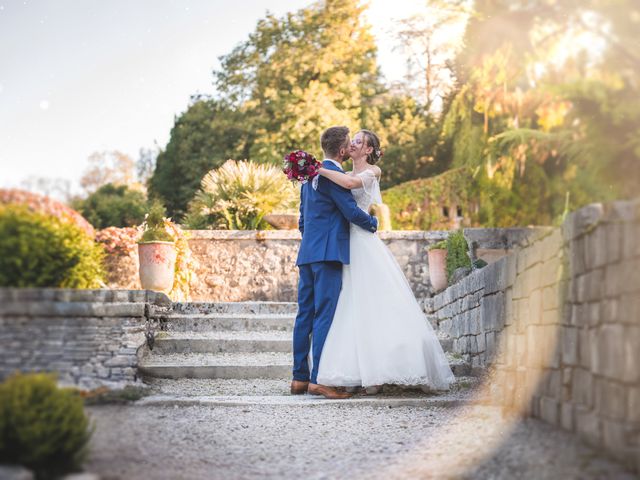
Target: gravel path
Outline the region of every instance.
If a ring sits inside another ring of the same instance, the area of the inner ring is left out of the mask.
[[[85,466],[88,471],[98,473],[102,479],[285,479],[382,478],[577,479],[632,479],[618,464],[606,460],[568,434],[554,429],[536,420],[521,420],[502,416],[498,408],[487,406],[472,406],[456,408],[360,406],[356,408],[334,404],[305,406],[254,405],[241,407],[97,406],[87,408],[96,423],[90,458]]]

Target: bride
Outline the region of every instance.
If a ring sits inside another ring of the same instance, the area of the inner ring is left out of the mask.
[[[368,393],[377,393],[383,384],[411,385],[436,390],[447,390],[454,378],[440,343],[416,300],[408,283],[394,257],[377,235],[350,224],[350,264],[342,266],[342,288],[331,327],[325,342],[319,364],[318,383],[329,386],[366,387]],[[353,160],[353,171],[347,175],[322,167],[319,174],[351,191],[359,207],[366,212],[374,203],[382,203],[379,184],[381,169],[375,165],[381,155],[379,139],[372,131],[362,130],[353,137],[350,148],[350,155]]]

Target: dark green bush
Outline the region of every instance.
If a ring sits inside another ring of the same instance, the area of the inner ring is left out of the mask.
[[[96,288],[102,285],[104,252],[101,245],[99,245],[77,226],[52,216],[29,211],[25,206],[10,204],[0,206],[0,287],[49,287],[72,288]]]
[[[115,185],[110,183],[102,186],[96,191],[83,200],[78,201],[74,205],[79,212],[98,230],[112,226],[123,228],[136,226],[142,223],[147,207],[147,201],[144,194],[125,185]]]
[[[463,267],[467,267],[471,268],[471,261],[468,254],[468,250],[469,250],[467,242],[461,229],[447,236],[447,254],[446,263],[447,277],[450,281],[453,275],[453,274],[457,268]]]
[[[0,432],[0,463],[19,464],[35,471],[38,478],[49,478],[78,469],[86,456],[88,443],[93,430],[84,411],[83,400],[75,390],[58,388],[53,374],[15,374],[0,385],[0,417],[3,423]]]

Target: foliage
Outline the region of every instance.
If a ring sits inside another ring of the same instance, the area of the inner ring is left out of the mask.
[[[196,97],[187,111],[176,119],[167,149],[158,156],[157,165],[149,184],[150,194],[163,200],[172,216],[182,220],[204,174],[230,158],[241,158],[261,163],[280,164],[283,153],[300,149],[319,155],[319,136],[330,125],[346,125],[354,132],[364,127],[375,131],[380,137],[385,154],[383,164],[382,188],[387,188],[407,180],[442,173],[448,164],[446,145],[441,142],[439,120],[403,90],[388,89],[383,85],[376,61],[376,49],[370,26],[363,20],[365,7],[357,0],[328,0],[315,2],[308,7],[280,18],[269,14],[258,22],[253,33],[221,59],[221,68],[214,72],[217,95],[213,98]]]
[[[94,228],[85,218],[76,211],[64,204],[49,197],[27,191],[16,189],[0,189],[0,205],[13,204],[18,204],[23,205],[31,211],[54,216],[64,221],[74,223],[91,237],[93,238],[95,234]]]
[[[159,202],[155,200],[150,207],[148,212],[145,216],[144,221],[140,227],[142,231],[141,242],[164,241],[169,242],[173,242],[174,240],[170,232],[167,231],[165,220],[165,207]]]
[[[383,173],[381,179],[381,188],[386,189],[398,184],[412,179],[426,177],[442,172],[446,166],[446,161],[442,154],[446,152],[445,146],[439,143],[440,123],[436,118],[426,113],[423,107],[410,97],[386,93],[378,95],[375,100],[375,108],[370,108],[368,116],[368,128],[378,133],[384,152],[384,156],[381,162]]]
[[[446,265],[447,277],[450,281],[456,269],[463,267],[467,267],[471,268],[471,261],[468,254],[469,248],[462,230],[458,230],[450,234],[446,241],[447,247]]]
[[[428,250],[445,249],[447,248],[447,240],[442,240],[433,244],[428,247]]]
[[[298,191],[278,168],[245,161],[240,163],[230,159],[221,167],[208,173],[202,181],[201,187],[189,207],[189,211],[184,224],[193,229],[232,229],[247,230],[266,229],[268,224],[262,219],[265,215],[277,211],[296,209]]]
[[[386,190],[382,193],[384,202],[390,208],[393,228],[400,230],[423,230],[448,229],[451,221],[443,215],[443,206],[450,207],[460,207],[468,225],[477,225],[477,197],[478,187],[472,171],[466,168],[458,168],[434,177],[406,182]]]
[[[150,185],[151,194],[162,199],[175,219],[183,216],[205,173],[232,157],[277,165],[284,152],[299,149],[317,153],[319,133],[330,124],[345,124],[355,131],[363,126],[377,132],[385,152],[381,185],[384,190],[413,180],[437,176],[450,168],[469,168],[474,178],[473,221],[488,227],[556,223],[563,213],[568,192],[572,210],[590,202],[635,195],[640,176],[640,58],[636,43],[640,10],[636,1],[567,0],[562,2],[539,0],[430,1],[425,17],[402,20],[398,37],[412,67],[406,82],[385,86],[376,65],[376,50],[370,28],[362,18],[366,6],[355,0],[325,0],[279,18],[267,13],[248,38],[221,59],[221,67],[214,74],[217,91],[215,98],[196,97],[188,110],[176,119],[166,151],[160,153]],[[404,228],[426,228],[439,224],[433,214],[425,214],[419,204],[430,195],[416,186],[414,200],[403,201],[409,212],[394,221]],[[467,19],[462,43],[454,45],[451,25]],[[415,91],[416,77],[423,90]]]
[[[109,255],[129,255],[131,251],[137,248],[137,242],[140,236],[140,232],[137,228],[131,227],[120,228],[116,227],[109,227],[96,232],[96,241],[103,245],[105,252]]]
[[[213,168],[219,168],[228,158],[247,158],[248,150],[247,143],[251,134],[246,125],[248,115],[240,111],[236,111],[216,100],[195,97],[193,102],[183,114],[177,117],[170,134],[170,139],[165,149],[158,154],[155,169],[148,183],[149,197],[161,199],[166,206],[171,217],[180,219],[185,213],[188,205],[197,190],[204,175]]]
[[[477,2],[465,34],[465,46],[458,56],[455,69],[458,86],[443,120],[443,143],[451,145],[452,165],[479,168],[477,177],[480,187],[481,223],[486,226],[503,226],[557,223],[565,208],[565,201],[569,193],[572,210],[590,202],[633,196],[640,178],[640,94],[637,79],[640,63],[632,38],[640,12],[633,2],[570,1],[564,2]],[[588,35],[595,48],[576,49],[580,35]]]
[[[98,188],[85,199],[75,202],[76,207],[96,228],[101,229],[109,227],[131,227],[140,224],[143,220],[147,205],[145,195],[140,191],[131,189],[126,185],[117,185],[108,183]]]
[[[102,264],[104,256],[104,250],[79,227],[52,216],[30,211],[25,205],[0,205],[0,287],[48,287],[71,288],[97,288],[101,286],[104,273]]]
[[[247,109],[247,118],[255,135],[249,153],[249,158],[279,163],[283,153],[298,149],[312,152],[317,150],[320,134],[327,127],[333,125],[354,126],[366,122],[364,107],[380,87],[379,74],[376,63],[376,48],[370,28],[361,15],[365,8],[356,0],[322,0],[280,19],[270,14],[260,20],[248,40],[240,44],[229,54],[221,58],[222,68],[214,74],[219,95],[235,107]]]
[[[172,288],[168,295],[173,301],[188,301],[190,298],[190,289],[194,268],[194,263],[190,247],[188,241],[189,236],[188,232],[183,231],[180,227],[167,218],[164,220],[166,230],[168,230],[175,243],[176,255],[176,259],[174,271],[174,283]]]
[[[11,376],[0,385],[0,416],[3,420],[4,424],[0,430],[0,463],[17,463],[36,471],[38,478],[48,478],[78,469],[86,456],[88,443],[93,431],[83,409],[83,401],[75,390],[57,388],[55,376],[48,374],[16,374]]]

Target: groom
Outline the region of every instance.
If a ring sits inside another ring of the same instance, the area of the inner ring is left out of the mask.
[[[318,368],[325,340],[331,326],[342,284],[342,265],[349,263],[349,222],[372,232],[377,230],[378,220],[359,209],[350,191],[318,175],[312,181],[302,185],[299,226],[302,238],[296,264],[299,268],[298,310],[293,333],[293,349],[294,361],[291,394],[307,393],[336,399],[349,398],[349,394],[339,392],[331,387],[317,384]],[[321,135],[321,144],[324,155],[323,168],[343,172],[341,165],[349,156],[349,131],[347,127],[331,127]],[[311,342],[313,336],[312,369],[310,373],[308,359]]]

